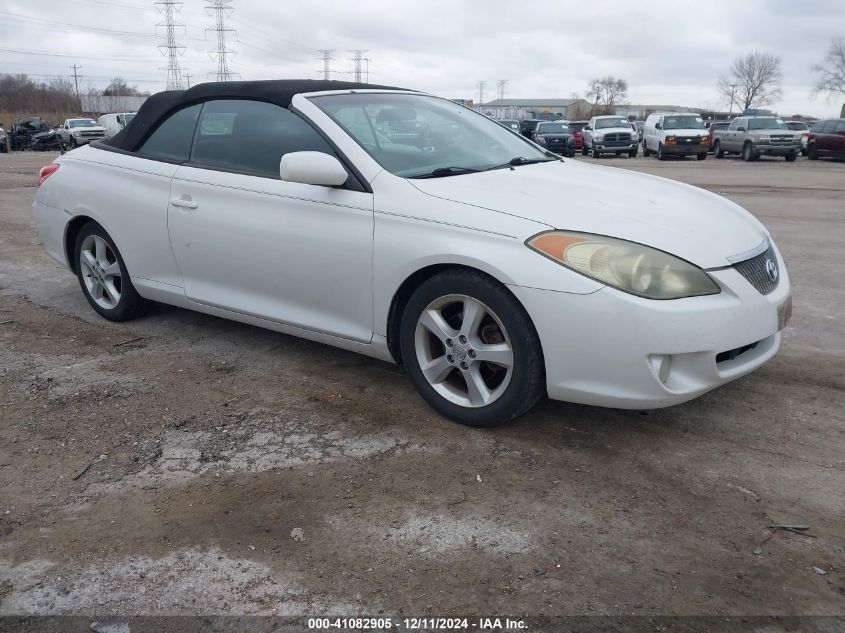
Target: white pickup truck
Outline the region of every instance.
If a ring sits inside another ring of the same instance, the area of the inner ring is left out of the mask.
[[[639,136],[625,117],[615,115],[593,116],[588,125],[583,128],[582,135],[583,139],[582,150],[583,155],[591,154],[593,158],[598,158],[601,154],[612,153],[617,155],[626,154],[633,158],[637,156],[639,144]]]
[[[106,129],[92,119],[88,118],[75,118],[65,120],[59,131],[62,143],[65,147],[74,148],[92,141],[101,139],[106,135]]]

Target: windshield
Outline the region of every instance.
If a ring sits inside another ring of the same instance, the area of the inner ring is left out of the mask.
[[[788,129],[783,120],[770,117],[759,117],[748,119],[748,130],[765,129]]]
[[[69,127],[73,128],[76,127],[88,127],[97,126],[97,123],[91,119],[74,119],[69,121]]]
[[[620,117],[618,118],[596,119],[595,129],[599,129],[620,127],[625,128],[630,128],[630,123],[624,118]]]
[[[705,124],[702,118],[698,116],[664,116],[663,130],[689,129],[705,129]]]
[[[786,123],[790,130],[798,131],[807,130],[809,129],[807,124],[799,121],[794,121]]]
[[[519,157],[532,161],[558,160],[524,139],[484,116],[448,100],[424,95],[385,93],[358,93],[311,97],[312,102],[331,117],[381,165],[393,174],[403,177],[452,175],[502,166]]]
[[[537,132],[541,134],[568,134],[572,132],[568,125],[560,123],[542,123],[537,127]]]

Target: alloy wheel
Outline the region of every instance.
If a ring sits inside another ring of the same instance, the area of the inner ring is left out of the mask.
[[[510,340],[500,318],[488,307],[476,299],[465,295],[452,294],[441,297],[431,302],[421,313],[417,320],[414,343],[417,360],[425,379],[438,394],[450,402],[469,408],[477,408],[492,404],[504,394],[513,376],[514,356]]]
[[[82,243],[79,256],[79,263],[86,291],[97,304],[103,308],[109,310],[113,309],[120,303],[122,287],[122,277],[119,263],[114,252],[106,241],[101,237],[93,234],[86,237]]]

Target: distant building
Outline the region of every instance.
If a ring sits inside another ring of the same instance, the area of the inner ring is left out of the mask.
[[[90,115],[98,115],[114,113],[136,112],[146,100],[148,96],[106,96],[94,94],[84,94],[80,96],[83,113]]]
[[[560,119],[575,120],[588,118],[592,109],[592,105],[584,99],[556,99],[552,98],[540,99],[507,99],[497,99],[478,105],[476,109],[488,116],[501,120],[515,120],[532,119],[555,120]]]
[[[651,114],[658,112],[685,112],[703,115],[706,109],[692,107],[673,105],[637,104],[628,104],[626,105],[619,105],[614,107],[614,114],[627,117],[636,120],[644,120]]]

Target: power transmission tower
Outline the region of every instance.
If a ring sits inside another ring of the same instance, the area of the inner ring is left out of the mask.
[[[78,82],[78,78],[81,76],[76,72],[82,67],[75,64],[70,67],[73,69],[73,73],[75,88],[76,95],[78,100],[80,100]]]
[[[164,68],[167,72],[166,90],[180,90],[184,88],[181,70],[178,57],[185,53],[185,46],[177,43],[175,33],[177,27],[184,28],[184,24],[174,22],[174,14],[180,12],[182,7],[182,2],[177,0],[157,0],[154,5],[164,16],[164,22],[156,25],[156,31],[162,26],[165,30],[165,43],[158,46],[161,53],[167,57],[167,66]]]
[[[229,71],[228,58],[234,56],[235,52],[226,46],[226,33],[232,33],[236,35],[236,30],[225,27],[225,17],[232,17],[233,9],[232,4],[233,0],[208,0],[209,4],[205,8],[209,16],[214,15],[216,22],[215,28],[206,29],[206,33],[210,31],[216,31],[217,49],[209,52],[210,56],[217,61],[217,68],[216,75],[216,82],[229,81],[237,74]]]
[[[506,79],[497,80],[497,99],[503,99],[507,91],[507,87],[510,81]]]
[[[324,81],[330,79],[330,74],[332,71],[329,63],[335,59],[331,56],[335,49],[320,49],[321,57],[323,64],[322,73]]]
[[[363,55],[368,50],[360,49],[356,49],[348,51],[353,53],[353,58],[350,59],[353,61],[354,68],[353,73],[355,82],[361,83],[363,71],[364,62],[367,61],[367,78],[368,76],[368,63],[369,59],[364,58]]]
[[[482,104],[483,106],[484,100],[487,81],[481,80],[475,83],[477,88],[479,97],[478,104],[479,108]]]

